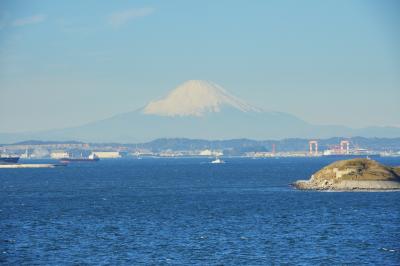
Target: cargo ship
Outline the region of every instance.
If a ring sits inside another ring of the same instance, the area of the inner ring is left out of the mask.
[[[92,154],[87,157],[88,158],[83,157],[75,158],[71,157],[65,158],[61,158],[59,161],[62,163],[71,163],[78,162],[76,163],[85,162],[96,162],[100,160],[99,157],[94,154]]]
[[[2,155],[0,155],[0,164],[17,164],[20,158],[19,156]]]

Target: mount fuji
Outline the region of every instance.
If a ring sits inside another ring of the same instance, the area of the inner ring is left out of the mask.
[[[372,127],[360,129],[355,129],[343,126],[313,125],[293,115],[287,113],[264,110],[253,106],[227,92],[224,88],[210,81],[196,80],[191,80],[184,83],[173,90],[164,98],[152,101],[142,108],[135,111],[116,115],[110,118],[93,122],[77,127],[30,133],[0,134],[0,143],[8,143],[30,139],[55,141],[70,140],[76,140],[90,142],[142,142],[160,138],[228,139],[243,138],[260,139],[307,138],[325,138],[337,136],[390,137],[400,137],[400,128],[390,127]]]
[[[212,82],[199,80],[191,80],[184,83],[171,92],[168,96],[163,99],[149,103],[143,110],[143,114],[166,116],[172,117],[177,116],[183,117],[186,116],[203,116],[209,113],[218,113],[223,108],[229,107],[245,113],[254,112],[261,112],[261,109],[252,106],[230,94],[220,86]]]

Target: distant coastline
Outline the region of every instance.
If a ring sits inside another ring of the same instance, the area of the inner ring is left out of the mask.
[[[327,139],[305,139],[297,138],[277,140],[254,140],[248,139],[214,140],[193,139],[181,138],[165,138],[143,143],[89,143],[77,141],[46,141],[32,140],[9,144],[4,144],[0,145],[0,153],[6,153],[18,155],[22,158],[55,158],[69,156],[77,157],[87,156],[93,152],[108,152],[111,157],[115,158],[148,156],[165,157],[180,157],[207,156],[211,157],[220,156],[234,156],[260,158],[267,157],[300,157],[333,156],[361,157],[372,156],[400,156],[400,138],[365,138],[361,137],[349,138],[336,137]]]

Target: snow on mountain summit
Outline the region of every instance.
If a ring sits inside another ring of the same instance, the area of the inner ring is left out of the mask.
[[[150,102],[143,110],[143,114],[148,114],[164,116],[202,116],[207,113],[220,112],[223,106],[229,106],[244,112],[258,112],[261,110],[248,104],[236,97],[230,94],[220,86],[210,81],[196,80],[189,80],[176,88],[168,94],[165,98],[155,101]]]

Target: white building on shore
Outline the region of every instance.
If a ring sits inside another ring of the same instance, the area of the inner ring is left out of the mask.
[[[202,156],[223,156],[223,152],[221,151],[213,150],[205,149],[207,150],[203,150],[199,152],[199,155]]]

